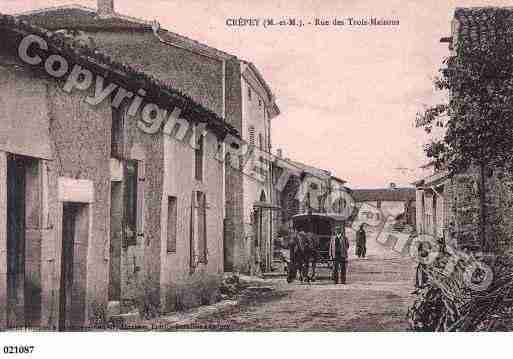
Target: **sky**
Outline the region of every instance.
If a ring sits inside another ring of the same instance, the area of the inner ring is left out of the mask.
[[[392,181],[400,186],[408,186],[421,175],[419,167],[427,162],[422,149],[428,138],[422,130],[414,128],[416,113],[430,105],[444,100],[444,95],[434,91],[433,82],[444,59],[449,53],[446,43],[440,43],[440,38],[450,36],[451,20],[456,6],[511,6],[511,1],[463,1],[334,0],[114,0],[116,12],[148,20],[157,20],[165,28],[235,55],[256,65],[274,92],[282,114],[271,121],[273,149],[282,149],[285,157],[328,170],[338,177],[346,180],[350,188],[368,188],[387,187]],[[296,17],[313,22],[315,18],[324,19],[367,18],[371,17],[400,20],[399,26],[316,26],[267,28],[261,27],[231,27],[226,25],[226,19],[239,18],[269,18]],[[96,8],[96,0],[0,0],[0,13],[13,13],[51,6],[75,4]]]

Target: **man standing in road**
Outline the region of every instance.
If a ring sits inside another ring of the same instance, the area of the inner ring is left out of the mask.
[[[358,231],[356,233],[356,253],[359,258],[365,258],[366,254],[366,233],[364,229],[364,224],[361,224]]]
[[[339,277],[341,284],[346,284],[346,279],[347,259],[348,253],[349,243],[341,225],[337,224],[335,228],[335,235],[331,235],[330,246],[330,256],[333,261],[334,266],[333,277],[335,284],[339,284]]]

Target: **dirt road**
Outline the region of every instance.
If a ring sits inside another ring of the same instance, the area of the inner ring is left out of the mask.
[[[275,290],[268,293],[259,293],[244,301],[242,305],[229,311],[196,321],[195,325],[207,326],[212,329],[218,324],[222,326],[223,330],[248,331],[401,331],[409,329],[405,316],[411,300],[410,294],[413,289],[413,281],[415,264],[408,258],[372,254],[366,259],[351,258],[349,263],[348,280],[347,285],[335,285],[327,279],[329,271],[321,269],[321,273],[325,278],[310,285],[296,282],[289,285],[283,278],[273,279],[269,283]]]

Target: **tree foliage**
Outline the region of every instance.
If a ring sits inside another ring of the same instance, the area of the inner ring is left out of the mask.
[[[428,134],[436,127],[444,128],[444,135],[442,139],[432,140],[425,148],[426,155],[435,161],[435,166],[447,168],[452,174],[463,171],[473,164],[501,168],[513,172],[513,30],[509,23],[496,21],[490,35],[472,39],[460,37],[455,45],[455,53],[446,59],[435,84],[435,89],[448,91],[450,95],[447,103],[438,104],[417,115],[416,125],[425,129]]]

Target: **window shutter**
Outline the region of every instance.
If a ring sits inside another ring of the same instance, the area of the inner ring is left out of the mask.
[[[138,213],[139,209],[139,182],[138,178],[139,168],[138,162],[134,160],[127,161],[125,172],[126,174],[126,183],[124,191],[123,210],[124,221],[123,230],[123,247],[126,248],[129,246],[137,244],[136,240],[139,229]]]
[[[442,196],[437,196],[436,207],[437,235],[442,238],[443,238],[444,234],[444,229],[446,228],[447,224],[445,219],[444,206],[444,197]]]
[[[416,224],[417,232],[420,234],[424,233],[423,232],[423,221],[424,217],[423,210],[423,195],[424,191],[417,188],[416,193],[416,199],[415,206]]]
[[[195,193],[196,192],[192,191],[191,201],[190,216],[190,234],[189,238],[190,250],[190,274],[194,273],[196,265],[195,258],[195,242],[194,238],[195,234],[194,235],[195,209]]]
[[[168,197],[168,204],[167,227],[167,252],[172,253],[176,253],[176,242],[177,220],[177,197]]]
[[[207,233],[206,212],[206,197],[203,192],[197,191],[197,212],[198,234],[198,248],[199,262],[207,264],[207,238],[206,231]]]
[[[144,198],[145,194],[145,161],[138,161],[137,172],[138,179],[137,188],[137,199],[136,216],[136,220],[137,236],[144,236],[144,215],[145,205],[144,207],[145,202]]]
[[[123,122],[123,110],[119,108],[113,108],[112,111],[111,136],[111,157],[116,158],[123,158],[123,127],[124,129]]]
[[[432,235],[434,234],[433,227],[433,198],[432,194],[428,193],[424,194],[425,207],[426,225],[425,229],[426,233]]]

